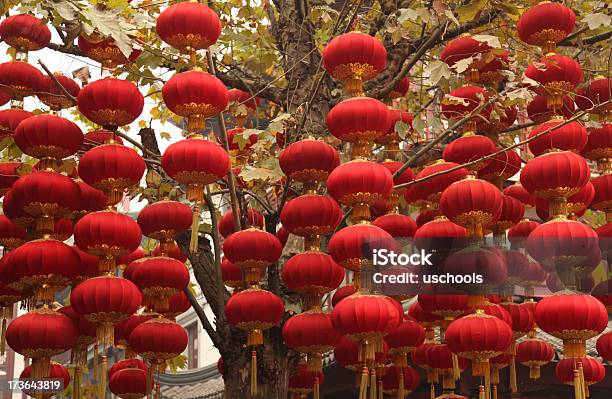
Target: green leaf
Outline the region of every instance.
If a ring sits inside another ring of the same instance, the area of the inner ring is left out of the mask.
[[[395,123],[394,130],[402,139],[405,139],[410,129],[410,126],[406,123],[400,120]]]
[[[453,69],[458,73],[462,73],[466,71],[474,61],[474,57],[469,57],[460,60],[453,65],[452,68]]]
[[[418,116],[413,119],[413,121],[412,126],[415,131],[421,135],[425,132],[425,128],[426,126],[424,120],[420,117]]]
[[[473,20],[480,11],[484,9],[487,5],[487,0],[475,0],[477,1],[472,1],[465,5],[458,7],[455,11],[457,15],[459,21],[462,23]]]

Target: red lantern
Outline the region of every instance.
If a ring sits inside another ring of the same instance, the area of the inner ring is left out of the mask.
[[[36,51],[46,47],[49,43],[51,39],[51,33],[47,25],[33,15],[25,14],[11,16],[4,19],[0,25],[0,39],[18,51],[26,53],[30,51]]]
[[[502,198],[502,206],[501,213],[496,221],[493,225],[493,233],[497,236],[504,236],[506,231],[518,223],[523,217],[525,210],[524,205],[514,197],[503,195]]]
[[[131,333],[128,339],[129,343],[133,350],[144,358],[162,367],[158,370],[162,373],[165,369],[164,362],[181,354],[187,346],[188,340],[187,334],[183,328],[175,322],[161,317],[154,317],[147,321],[138,325]]]
[[[352,95],[356,95],[363,92],[363,82],[371,79],[383,70],[386,64],[387,53],[385,48],[381,42],[375,38],[366,34],[355,32],[350,32],[338,36],[332,39],[325,47],[322,54],[324,66],[328,73],[345,84],[345,90]]]
[[[38,98],[45,104],[50,107],[54,111],[59,111],[63,109],[67,109],[72,107],[75,105],[71,99],[66,97],[64,93],[59,89],[57,85],[50,76],[44,75],[42,89],[43,93],[38,94]],[[77,83],[72,79],[60,73],[55,73],[54,76],[57,80],[66,90],[72,97],[77,97],[81,89]]]
[[[328,179],[327,184],[328,193],[341,204],[352,207],[352,219],[356,221],[363,220],[368,220],[370,216],[369,206],[378,200],[386,198],[390,195],[393,188],[393,181],[392,176],[388,169],[377,163],[361,160],[357,160],[342,164],[333,170]]]
[[[530,64],[525,72],[525,76],[535,81],[540,85],[533,89],[538,93],[547,97],[547,107],[552,110],[561,109],[563,106],[563,96],[568,92],[572,92],[578,84],[582,81],[583,75],[580,64],[570,57],[556,54],[547,54],[540,61],[543,67]]]
[[[192,306],[185,293],[182,291],[171,296],[168,301],[169,303],[169,307],[168,311],[163,313],[164,317],[174,320],[179,315],[189,310]]]
[[[198,3],[177,3],[167,8],[158,16],[156,24],[156,31],[159,36],[164,42],[177,49],[182,51],[206,49],[211,45],[215,44],[221,33],[222,28],[220,19],[214,11],[204,4]]]
[[[335,229],[342,219],[342,212],[336,201],[329,197],[315,194],[306,194],[298,197],[287,202],[281,212],[280,219],[283,226],[288,229],[291,233],[302,237],[326,235],[333,233]]]
[[[597,177],[591,180],[591,182],[595,190],[595,194],[592,200],[592,207],[601,211],[608,212],[612,210],[612,174],[605,174]]]
[[[483,236],[483,227],[497,220],[501,212],[503,202],[501,194],[497,188],[490,183],[483,180],[471,178],[468,178],[452,184],[443,192],[440,201],[440,209],[444,215],[454,222],[467,228],[470,235]]]
[[[574,114],[576,107],[574,102],[570,96],[566,95],[562,96],[562,106],[550,111],[547,106],[547,99],[545,95],[536,95],[532,101],[527,106],[527,112],[530,119],[539,124],[544,123],[554,117],[556,113],[566,118],[571,118]]]
[[[120,268],[124,269],[127,265],[136,260],[145,257],[147,254],[145,250],[143,248],[139,247],[134,251],[127,255],[118,258],[116,263]]]
[[[81,147],[83,140],[83,134],[80,128],[76,124],[69,120],[58,116],[41,114],[33,116],[22,121],[15,130],[14,138],[17,145],[24,153],[35,158],[41,159],[44,163],[41,167],[51,167],[55,166],[57,162],[77,152]]]
[[[11,98],[8,94],[3,91],[0,90],[0,105],[4,105],[9,102]]]
[[[0,245],[4,247],[5,249],[10,250],[18,247],[26,242],[26,238],[27,232],[23,227],[16,223],[10,220],[6,215],[0,214]]]
[[[246,277],[248,283],[254,284],[258,284],[261,271],[279,259],[282,251],[282,247],[278,239],[274,235],[256,228],[249,229],[240,231],[233,234],[226,239],[223,244],[223,250],[226,257],[238,267],[248,272]]]
[[[339,302],[334,308],[332,312],[332,321],[334,328],[338,333],[349,336],[359,341],[364,347],[363,360],[366,362],[375,360],[376,347],[382,345],[382,341],[383,337],[395,329],[399,324],[403,316],[387,297],[379,295],[357,293]]]
[[[449,172],[438,175],[435,174],[460,166],[454,163],[437,161],[435,164],[425,167],[415,176],[415,180],[417,180],[434,175],[437,175],[426,180],[428,181],[412,184],[408,189],[405,196],[406,200],[416,206],[423,206],[433,204],[439,202],[442,192],[453,183],[462,179],[468,174],[468,170],[464,168],[460,168]]]
[[[0,110],[0,140],[13,136],[16,129],[20,122],[34,115],[31,112],[19,109],[15,109],[11,108],[11,109]]]
[[[136,286],[128,280],[109,276],[88,279],[72,289],[70,297],[70,302],[74,309],[87,320],[97,324],[97,342],[101,345],[114,345],[114,325],[131,315],[142,305],[142,295]]]
[[[584,356],[579,358],[571,357],[560,360],[555,369],[555,373],[559,381],[565,384],[575,386],[576,383],[582,385],[582,389],[587,392],[584,395],[589,398],[588,391],[588,386],[595,384],[601,381],[605,378],[606,372],[605,367],[596,358],[588,356]],[[578,371],[582,365],[582,372]]]
[[[164,312],[168,309],[168,298],[188,287],[189,281],[189,272],[184,264],[175,259],[163,256],[143,258],[138,267],[131,276],[131,281],[136,284],[145,296],[147,303],[151,304],[154,310],[159,313]]]
[[[388,113],[388,130],[386,134],[374,140],[377,144],[381,144],[385,146],[385,150],[389,153],[399,151],[399,144],[402,140],[402,137],[396,131],[396,125],[400,122],[408,126],[405,128],[408,130],[412,129],[413,117],[410,113],[402,110],[389,108]]]
[[[319,387],[324,381],[324,373],[319,371],[317,372],[309,371],[307,366],[303,361],[297,364],[296,370],[289,380],[288,389],[292,399],[304,399],[309,393],[314,391],[315,398],[319,393]]]
[[[190,132],[203,129],[204,127],[205,119],[216,115],[227,107],[228,101],[227,87],[216,77],[201,71],[188,71],[173,75],[164,85],[162,89],[162,93],[165,104],[170,110],[178,115],[188,119],[188,129]]]
[[[478,86],[464,86],[453,90],[442,99],[442,112],[445,117],[450,120],[459,119],[473,112],[479,107],[486,103],[489,97],[488,91]],[[476,132],[476,126],[479,119],[475,116],[463,125],[464,132]],[[493,108],[489,106],[477,112],[477,115],[488,118]]]
[[[218,222],[218,229],[221,234],[225,239],[235,232],[234,219],[233,209],[229,209],[226,213],[222,215]],[[265,229],[265,223],[264,216],[253,208],[248,208],[247,213],[248,226],[256,227],[261,229]]]
[[[75,210],[72,213],[77,220],[89,213],[102,210],[105,208],[106,202],[105,194],[101,191],[92,187],[84,182],[79,180],[76,180],[80,190],[79,204]]]
[[[116,396],[122,399],[137,399],[145,397],[148,393],[147,382],[147,371],[138,368],[130,367],[114,372],[113,374],[109,373],[109,390]]]
[[[16,204],[24,211],[37,219],[37,231],[42,233],[46,232],[53,233],[54,218],[58,218],[68,214],[71,210],[76,209],[79,201],[80,190],[77,184],[71,179],[59,173],[45,171],[41,171],[25,175],[15,182],[11,190],[12,195]]]
[[[222,279],[225,285],[233,288],[238,289],[242,287],[243,277],[242,270],[238,267],[232,263],[225,257],[222,260],[221,265]]]
[[[431,338],[429,334],[433,332],[432,327],[434,327],[436,322],[440,320],[440,317],[431,313],[425,311],[421,305],[417,300],[410,307],[407,313],[409,317],[411,317],[426,328],[426,336],[429,340]]]
[[[2,209],[4,213],[9,219],[25,228],[27,228],[34,224],[36,220],[30,215],[24,211],[14,198],[13,194],[10,189],[5,195],[2,202]]]
[[[426,208],[426,209],[420,211],[416,219],[415,220],[416,223],[419,228],[426,224],[427,223],[432,221],[437,217],[443,217],[442,213],[437,209],[430,209]]]
[[[507,187],[503,191],[504,196],[510,196],[516,198],[524,204],[526,208],[535,207],[536,197],[530,193],[522,186],[520,182],[517,182]]]
[[[532,338],[518,343],[516,350],[516,361],[525,366],[529,367],[530,371],[529,375],[531,379],[540,379],[540,368],[554,359],[554,351],[552,346],[548,342],[541,340]]]
[[[101,129],[86,133],[84,136],[84,141],[81,150],[85,152],[99,145],[111,142],[114,142],[118,144],[123,144],[123,140],[118,136],[114,133],[107,130]]]
[[[113,205],[119,202],[122,198],[125,190],[131,187],[139,184],[145,169],[145,161],[134,149],[115,143],[98,146],[88,151],[80,158],[78,172],[81,179],[86,183],[93,187],[105,192],[107,197],[107,205]]]
[[[22,101],[24,97],[30,96],[39,91],[43,86],[43,74],[36,68],[25,62],[17,61],[12,62],[7,62],[0,64],[0,84],[3,88],[3,91],[10,95],[13,100]]]
[[[564,120],[552,120],[541,124],[532,130],[529,134],[530,138],[549,130],[550,132],[543,134],[528,144],[530,150],[536,157],[550,150],[555,149],[563,151],[570,151],[580,153],[587,142],[587,130],[579,123],[574,121],[561,126]]]
[[[599,253],[598,240],[597,233],[587,225],[577,221],[568,220],[564,218],[557,218],[536,227],[529,235],[526,246],[529,253],[533,258],[537,260],[549,271],[559,270],[566,267],[578,266],[594,253]]]
[[[386,370],[382,380],[383,392],[392,395],[400,395],[397,397],[403,397],[404,395],[409,394],[416,390],[420,384],[420,377],[418,372],[413,368],[409,366],[398,367],[396,366],[391,366]]]
[[[358,272],[362,268],[372,263],[371,255],[373,250],[378,249],[398,249],[399,245],[390,234],[378,227],[368,224],[356,224],[342,229],[333,235],[329,241],[328,246],[328,251],[335,261],[347,269]]]
[[[545,52],[553,51],[557,44],[565,39],[574,29],[576,17],[573,11],[565,5],[558,3],[542,3],[530,8],[522,14],[518,21],[516,26],[521,40],[525,43],[542,47]]]
[[[57,362],[51,361],[50,364],[48,376],[46,378],[57,380],[63,380],[64,391],[70,383],[70,374],[67,368]],[[47,399],[52,397],[56,394],[50,393],[45,393],[41,394],[34,390],[23,390],[25,394],[34,398],[38,398]],[[32,366],[26,366],[19,376],[19,380],[27,380],[32,378]]]
[[[78,38],[78,45],[84,55],[102,64],[102,68],[109,69],[115,69],[118,65],[127,64],[131,61],[135,61],[142,52],[142,51],[134,48],[127,58],[111,37],[98,42],[91,42],[81,35]]]
[[[413,237],[417,229],[417,226],[414,220],[408,216],[399,214],[388,214],[379,217],[372,222],[372,225],[381,228],[395,238],[406,238]]]
[[[78,221],[74,230],[75,244],[82,250],[90,254],[100,258],[100,272],[106,272],[114,270],[116,264],[115,259],[120,256],[126,256],[134,251],[139,247],[142,237],[142,233],[140,228],[136,222],[127,215],[120,214],[114,211],[99,211],[87,215]]]
[[[480,79],[479,70],[486,65],[486,56],[492,49],[486,42],[475,40],[472,36],[466,35],[449,41],[440,54],[440,59],[448,64],[451,68],[461,61],[468,58],[474,59],[465,70],[466,80],[477,83]]]
[[[406,77],[403,78],[403,79],[399,81],[389,94],[387,98],[394,99],[404,97],[407,95],[410,85],[410,80]]]
[[[588,89],[586,90],[589,102],[589,106],[586,108],[594,108],[591,113],[598,115],[601,121],[612,121],[612,106],[610,103],[610,97],[609,90],[611,82],[610,78],[600,77],[592,80],[588,87]],[[605,102],[607,104],[602,106]]]
[[[491,182],[501,187],[502,182],[510,178],[520,171],[522,161],[518,154],[513,150],[507,150],[493,157],[491,161],[488,164],[478,171],[478,175],[483,179]],[[498,147],[494,149],[496,152],[502,149]]]
[[[331,291],[337,288],[345,277],[344,269],[334,261],[330,255],[318,252],[304,252],[293,256],[283,265],[282,274],[283,281],[288,288],[305,296],[305,306],[320,306],[321,298],[323,294]]]
[[[551,199],[567,197],[578,192],[589,181],[590,173],[590,169],[583,157],[571,152],[565,151],[559,152],[547,153],[529,161],[522,170],[520,180],[524,188],[531,193],[541,198],[547,198]]]
[[[98,275],[98,271],[99,261],[98,257],[89,254],[83,251],[79,248],[74,245],[72,247],[75,251],[79,257],[80,261],[80,266],[78,271],[73,281],[73,285],[77,285],[81,282],[89,278],[94,277]]]
[[[374,140],[385,135],[388,132],[390,124],[388,107],[382,102],[372,98],[366,97],[353,97],[345,100],[333,107],[327,115],[326,123],[331,134],[343,141],[354,143],[353,156],[361,155],[364,156],[370,151],[369,147]]]
[[[612,124],[605,124],[600,128],[593,128],[589,129],[588,141],[582,153],[586,158],[597,161],[600,172],[605,173],[612,172],[612,165],[610,165],[610,158],[612,158]]]
[[[228,92],[228,104],[237,104],[244,105],[247,109],[248,112],[252,112],[256,111],[261,101],[258,97],[253,98],[253,94],[237,89],[230,89]]]
[[[425,336],[425,332],[424,328],[411,318],[404,318],[397,328],[392,331],[384,338],[389,346],[389,352],[395,366],[407,366],[407,359],[406,354],[412,352],[417,347],[424,343]]]
[[[339,156],[337,150],[328,144],[322,141],[313,139],[306,139],[291,144],[282,151],[279,157],[279,163],[282,170],[289,178],[304,183],[314,183],[320,181],[325,181],[330,173],[340,164]]]
[[[86,320],[81,316],[70,306],[64,306],[57,311],[67,316],[72,320],[78,332],[78,336],[74,346],[71,351],[71,362],[78,366],[83,366],[87,364],[87,353],[88,345],[93,344],[96,339],[96,325]]]
[[[114,329],[115,339],[115,343],[117,346],[126,350],[126,358],[142,363],[142,361],[135,359],[135,354],[129,344],[128,338],[134,329],[143,323],[153,318],[155,314],[149,313],[142,313],[140,314],[133,314],[115,325]],[[112,373],[113,369],[109,370],[109,377]],[[131,363],[134,365],[139,365],[139,363]],[[146,365],[144,370],[147,370]]]
[[[137,220],[143,235],[161,241],[161,246],[160,248],[162,253],[166,253],[176,236],[190,227],[192,223],[192,212],[188,205],[175,201],[163,200],[148,205],[140,211]]]
[[[606,308],[609,314],[612,313],[612,293],[610,290],[612,287],[612,280],[608,279],[601,282],[595,286],[591,292],[592,295],[606,306]]]
[[[608,362],[612,361],[612,332],[607,332],[609,333],[602,334],[598,339],[596,344],[596,348],[598,353],[604,360]]]
[[[530,332],[534,327],[534,319],[531,309],[523,304],[517,304],[509,302],[507,303],[502,303],[501,307],[507,311],[511,318],[511,326],[513,333],[513,340],[516,340]]]
[[[282,330],[283,339],[287,347],[303,353],[306,353],[308,357],[307,366],[309,371],[322,371],[323,363],[323,353],[331,351],[338,340],[339,336],[333,328],[330,315],[317,310],[311,310],[296,315],[288,319],[285,323]]]
[[[129,81],[112,78],[105,78],[90,83],[79,92],[78,99],[78,106],[79,110],[86,118],[108,130],[116,130],[117,127],[127,125],[134,121],[142,112],[144,105],[144,98],[136,86]]]
[[[335,291],[333,296],[332,297],[332,307],[335,307],[341,300],[354,294],[357,290],[357,289],[355,285],[346,285],[344,286],[339,288]]]
[[[536,324],[544,331],[564,341],[564,354],[569,357],[580,357],[585,355],[585,341],[599,334],[606,328],[608,317],[607,312],[603,304],[590,295],[566,294],[559,294],[543,298],[537,305],[534,314]]]
[[[226,151],[218,145],[209,141],[197,138],[189,138],[191,139],[182,140],[170,145],[162,156],[161,161],[162,167],[168,175],[179,182],[188,186],[187,191],[187,197],[190,201],[199,202],[203,201],[203,186],[219,180],[229,173],[230,165],[230,159]]]
[[[37,379],[48,378],[51,366],[50,357],[63,353],[73,347],[78,335],[77,329],[69,317],[48,308],[39,308],[17,318],[10,323],[6,332],[6,339],[9,346],[16,352],[32,359],[31,378]]]
[[[482,158],[495,152],[495,143],[489,137],[468,133],[454,140],[447,145],[445,147],[442,155],[445,161],[462,164],[481,159]],[[479,161],[475,165],[471,165],[468,169],[474,171],[478,171],[488,166],[491,162],[491,160]]]
[[[459,356],[472,360],[472,374],[475,376],[484,376],[489,374],[489,359],[494,357],[504,352],[510,345],[512,341],[512,331],[509,325],[496,317],[487,315],[481,311],[477,311],[477,313],[463,317],[452,322],[446,331],[445,337],[448,346],[451,351]]]

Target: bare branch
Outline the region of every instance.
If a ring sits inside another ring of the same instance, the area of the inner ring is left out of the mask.
[[[221,337],[213,327],[207,317],[203,309],[197,300],[194,296],[191,290],[187,286],[183,291],[189,301],[200,321],[204,329],[207,333],[211,339],[213,343],[217,348],[221,348],[224,344],[224,343]]]

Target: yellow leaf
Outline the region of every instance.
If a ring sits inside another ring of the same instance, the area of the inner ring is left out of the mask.
[[[148,127],[147,122],[145,120],[141,120],[138,122],[138,126],[142,129],[144,129]]]
[[[6,52],[6,54],[11,56],[11,58],[13,61],[16,60],[16,49],[12,47],[9,47]]]
[[[166,132],[160,132],[160,137],[164,139],[169,140],[171,139],[171,137],[170,133]]]
[[[473,20],[479,12],[485,8],[487,4],[487,0],[478,0],[470,2],[469,4],[459,7],[455,10],[457,15],[458,20],[462,23]]]

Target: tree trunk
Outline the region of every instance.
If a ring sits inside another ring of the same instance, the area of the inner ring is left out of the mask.
[[[288,383],[291,371],[296,358],[289,355],[283,345],[279,327],[265,334],[265,345],[256,348],[257,356],[257,395],[251,395],[250,389],[251,383],[251,348],[242,347],[243,342],[237,342],[233,345],[228,345],[227,349],[223,354],[223,358],[225,393],[225,399],[247,399],[251,398],[280,399],[288,399]]]

